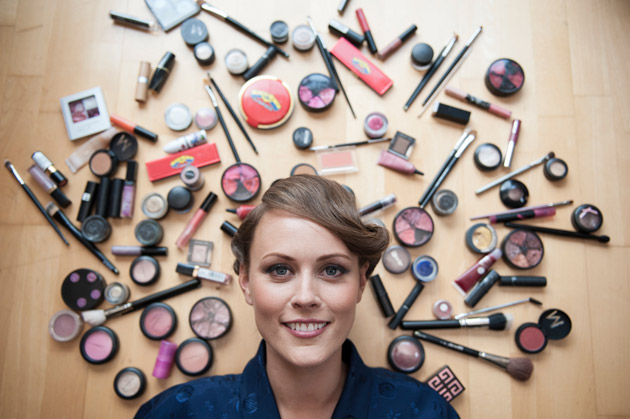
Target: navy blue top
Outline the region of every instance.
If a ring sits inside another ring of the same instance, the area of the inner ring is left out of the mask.
[[[141,406],[134,418],[209,418],[251,418],[255,417],[274,418],[280,417],[266,371],[266,353],[264,341],[260,344],[257,354],[246,366],[242,374],[206,377],[171,387]],[[454,409],[439,395],[432,389],[411,377],[382,368],[369,368],[364,364],[352,342],[346,340],[343,345],[342,357],[349,367],[343,391],[334,411],[332,418],[402,418],[419,417],[424,419],[451,418],[459,418]]]

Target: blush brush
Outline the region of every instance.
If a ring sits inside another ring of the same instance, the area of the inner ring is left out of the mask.
[[[533,363],[528,358],[511,358],[499,356],[475,350],[416,330],[413,332],[413,336],[419,339],[427,341],[474,357],[483,359],[502,368],[512,377],[520,381],[525,381],[529,379],[534,369]]]
[[[510,314],[496,313],[486,317],[470,317],[452,320],[432,320],[410,321],[402,321],[401,326],[403,330],[432,329],[468,328],[488,327],[491,330],[502,331],[510,328],[513,318]]]

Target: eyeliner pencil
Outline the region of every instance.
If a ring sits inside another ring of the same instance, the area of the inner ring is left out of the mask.
[[[423,106],[427,104],[427,103],[433,95],[438,89],[451,72],[466,53],[470,47],[482,30],[482,26],[479,26],[454,60],[438,82],[437,83],[424,101]]]
[[[53,220],[50,216],[46,211],[37,198],[28,186],[21,177],[16,169],[9,160],[5,160],[5,166],[13,175],[32,201],[37,207],[57,233],[66,245],[69,246],[69,243]]]
[[[92,242],[88,241],[82,234],[80,230],[72,223],[58,206],[52,202],[47,204],[46,209],[49,214],[62,225],[70,231],[72,235],[97,257],[105,266],[113,272],[118,275],[119,271]]]
[[[213,6],[203,0],[197,0],[197,4],[205,11],[214,16],[224,21],[251,38],[268,47],[273,47],[281,54],[287,58],[289,58],[289,54],[285,51],[277,46],[266,40],[245,26],[228,15],[228,14]]]
[[[452,49],[455,43],[458,39],[458,35],[454,34],[447,44],[442,50],[439,55],[437,59],[433,62],[418,85],[414,91],[411,96],[405,104],[403,108],[404,111],[407,111],[408,109],[415,100],[422,90],[426,85],[440,66]]]
[[[234,111],[227,99],[222,93],[218,85],[212,77],[210,73],[211,72],[207,72],[207,76],[210,81],[213,85],[220,97],[223,102],[244,135],[252,147],[255,153],[258,154],[258,151],[255,146],[253,142],[246,131],[240,120]]]
[[[232,139],[223,117],[218,106],[218,103],[214,94],[207,80],[204,80],[204,86],[212,102],[217,114],[219,121],[226,136],[230,147],[232,151],[235,158],[236,162],[240,163],[241,161]]]

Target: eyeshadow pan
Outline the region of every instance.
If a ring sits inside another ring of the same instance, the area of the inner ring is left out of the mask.
[[[417,371],[423,364],[425,357],[424,349],[421,343],[411,336],[399,336],[390,343],[388,350],[388,360],[391,367],[397,371],[408,374]]]
[[[192,308],[190,312],[189,321],[192,330],[198,337],[208,340],[216,339],[226,334],[232,326],[232,314],[230,309],[226,302],[219,298],[215,297],[207,297],[198,301]]]
[[[144,373],[139,369],[132,367],[127,367],[118,372],[114,380],[114,388],[117,395],[123,399],[128,400],[133,399],[142,395],[146,387],[146,379]]]
[[[547,339],[543,332],[537,324],[533,323],[525,323],[518,328],[515,334],[515,340],[517,345],[523,352],[533,354],[541,352],[547,346]]]
[[[483,223],[479,223],[472,226],[467,230],[466,237],[466,243],[473,252],[484,254],[488,253],[495,249],[498,239],[496,231],[491,225]]]
[[[83,336],[81,340],[80,347],[81,354],[86,361],[93,364],[101,364],[107,362],[113,358],[117,353],[119,344],[117,335],[110,329],[104,326],[96,326],[87,331]]]
[[[168,338],[175,330],[177,326],[177,317],[173,309],[168,304],[157,302],[146,307],[141,316],[140,321],[140,327],[143,334],[148,338],[152,340],[160,340]]]
[[[411,247],[418,247],[427,243],[432,237],[434,229],[433,221],[430,215],[423,209],[419,207],[409,207],[400,211],[395,217],[393,223],[393,229],[394,235],[401,244]]]
[[[175,355],[175,363],[182,373],[192,376],[198,376],[208,371],[212,364],[213,358],[213,354],[211,346],[204,340],[197,338],[190,338],[180,344]]]
[[[544,249],[543,244],[540,238],[535,232],[518,229],[515,229],[505,237],[502,243],[503,258],[507,264],[516,269],[528,269],[536,267],[542,260],[544,253]]]
[[[82,317],[69,310],[65,309],[60,311],[59,311],[53,315],[49,323],[49,332],[52,338],[60,342],[67,342],[77,337],[80,332],[83,325]]]
[[[401,246],[395,245],[386,249],[384,253],[382,258],[384,267],[388,272],[396,274],[400,274],[408,270],[411,264],[411,257],[408,250]]]
[[[160,269],[158,261],[150,256],[143,255],[135,259],[132,263],[130,269],[130,275],[132,280],[139,285],[151,285],[160,277]]]

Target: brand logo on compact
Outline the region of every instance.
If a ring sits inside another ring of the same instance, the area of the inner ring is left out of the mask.
[[[358,70],[362,73],[367,75],[371,73],[371,69],[368,63],[358,58],[352,58],[352,63],[357,70]]]
[[[193,156],[187,155],[183,155],[176,158],[170,162],[170,166],[175,169],[183,168],[184,167],[188,165],[191,165],[194,161],[195,160]]]
[[[281,107],[280,103],[272,93],[258,90],[254,90],[251,94],[251,97],[253,101],[259,104],[269,111],[275,112],[280,111]]]

